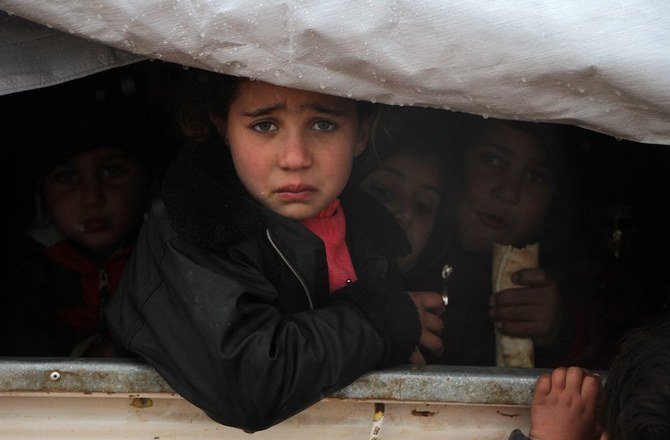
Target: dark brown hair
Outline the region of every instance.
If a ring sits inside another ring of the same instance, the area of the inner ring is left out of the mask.
[[[225,118],[231,104],[237,96],[239,85],[244,82],[253,80],[245,77],[238,77],[221,74],[195,69],[191,69],[184,82],[181,92],[181,105],[177,113],[177,121],[186,137],[196,141],[203,141],[219,136],[216,129],[209,116]],[[358,105],[359,120],[364,121],[373,116],[376,111],[376,105],[366,101],[356,101]]]
[[[631,331],[621,343],[620,349],[611,366],[605,387],[602,417],[605,428],[612,440],[651,440],[670,438],[670,316],[666,314],[647,325]]]

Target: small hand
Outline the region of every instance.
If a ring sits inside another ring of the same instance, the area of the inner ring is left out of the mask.
[[[489,313],[494,320],[497,328],[503,333],[511,336],[532,338],[537,347],[547,347],[554,342],[560,330],[564,311],[560,292],[553,278],[545,271],[539,268],[533,269],[523,269],[513,274],[512,279],[514,283],[525,287],[507,289],[496,293],[491,297]]]
[[[436,292],[421,291],[423,292],[409,292],[410,296],[416,305],[421,325],[421,334],[418,347],[410,357],[409,363],[426,363],[424,352],[429,356],[437,359],[441,356],[443,348],[441,335],[443,330],[444,324],[440,315],[444,312],[445,306],[440,294]]]
[[[600,435],[596,414],[596,406],[600,389],[600,378],[578,367],[558,368],[552,371],[551,375],[547,374],[540,376],[537,382],[531,409],[531,420],[530,439],[543,440],[597,439]]]

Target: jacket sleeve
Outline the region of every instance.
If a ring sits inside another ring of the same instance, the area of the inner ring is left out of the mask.
[[[523,432],[518,429],[515,429],[510,435],[508,439],[509,440],[530,440],[529,438],[522,433]]]
[[[390,359],[399,360],[397,354],[389,357],[389,353],[403,353],[406,360],[419,338],[418,315],[408,295],[397,295],[403,300],[383,302],[376,299],[374,314],[350,300],[332,300],[319,309],[284,315],[272,304],[276,293],[250,255],[241,252],[222,258],[189,245],[162,221],[150,218],[143,228],[134,254],[128,265],[120,287],[108,310],[108,319],[112,333],[125,348],[146,358],[179,394],[202,409],[217,422],[251,431],[265,429],[296,413]],[[380,323],[400,313],[412,317],[394,332],[410,334],[401,341],[382,337]],[[361,284],[356,295],[376,297],[380,292],[369,292]]]

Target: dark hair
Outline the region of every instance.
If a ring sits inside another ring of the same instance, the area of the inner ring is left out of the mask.
[[[621,343],[620,349],[611,366],[605,387],[602,417],[605,428],[612,440],[645,440],[670,438],[670,317],[666,314],[651,323],[630,332]]]
[[[455,135],[448,113],[443,110],[429,108],[384,106],[374,124],[369,147],[356,164],[352,179],[357,186],[375,169],[386,160],[396,154],[408,154],[435,163],[440,171],[441,202],[434,227],[425,247],[410,270],[403,274],[403,282],[409,287],[423,286],[423,280],[427,278],[426,273],[438,273],[434,267],[443,257],[448,234],[451,229],[450,222],[452,217],[454,187],[456,183],[449,159],[449,154]]]
[[[246,78],[224,75],[197,69],[190,69],[189,73],[184,80],[181,92],[181,104],[177,113],[177,121],[184,135],[188,138],[199,141],[203,141],[217,136],[217,130],[210,119],[210,115],[226,117],[229,106],[236,97],[239,85],[244,81],[249,81]]]
[[[146,123],[147,119],[142,111],[122,103],[104,103],[76,107],[67,112],[55,113],[50,117],[37,122],[31,138],[30,154],[33,155],[33,180],[36,182],[43,178],[49,171],[62,164],[71,157],[101,148],[111,148],[124,150],[137,160],[141,167],[149,171],[155,154],[153,150],[156,139],[151,137],[152,133]]]
[[[217,130],[209,116],[226,117],[230,105],[237,96],[239,85],[252,79],[244,77],[237,77],[196,69],[191,69],[185,79],[181,91],[181,104],[177,113],[177,121],[182,130],[184,136],[195,141],[204,141],[218,136]],[[362,101],[357,101],[360,121],[372,116],[376,110],[376,106],[370,102]]]
[[[448,150],[452,148],[454,132],[449,120],[444,117],[444,111],[430,108],[386,106],[381,106],[372,128],[369,146],[360,158],[354,171],[352,179],[356,181],[360,181],[387,159],[398,152],[405,152],[416,156],[429,158],[437,162],[440,167],[446,171],[442,174],[448,187],[453,183],[453,172],[450,168]]]

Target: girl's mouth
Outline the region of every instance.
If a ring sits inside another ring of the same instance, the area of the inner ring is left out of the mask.
[[[81,223],[84,229],[84,232],[93,233],[100,232],[108,228],[108,221],[103,218],[99,217],[94,217],[96,218],[91,218],[86,220]]]
[[[302,201],[308,199],[313,196],[316,192],[316,188],[309,185],[298,184],[296,185],[286,185],[279,188],[274,191],[274,194],[281,199],[287,201]]]
[[[477,221],[481,224],[489,229],[497,231],[508,229],[511,225],[509,221],[504,217],[496,215],[486,213],[478,212],[473,212],[474,216]]]

